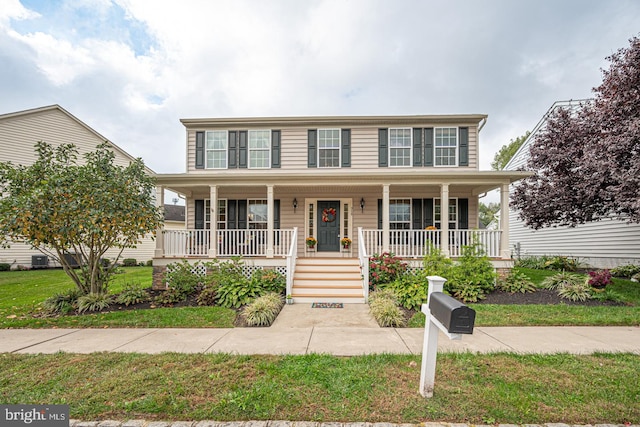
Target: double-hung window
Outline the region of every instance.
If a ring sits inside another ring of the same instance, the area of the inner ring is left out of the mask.
[[[333,168],[340,167],[340,151],[341,144],[340,133],[340,129],[318,129],[318,167],[323,168]]]
[[[269,168],[271,163],[270,155],[271,151],[271,130],[249,130],[248,136],[249,138],[249,168]]]
[[[435,166],[457,166],[458,134],[458,128],[435,128]]]
[[[395,199],[389,201],[389,212],[390,230],[407,230],[411,228],[411,199]]]
[[[458,222],[458,204],[456,198],[450,198],[448,206],[448,216],[449,229],[456,229]],[[442,216],[441,203],[441,199],[434,199],[434,224],[439,230],[441,227]]]
[[[206,169],[227,169],[227,132],[222,130],[206,131],[206,145],[205,149],[206,155]]]
[[[411,128],[391,128],[389,131],[389,166],[411,166],[412,158],[411,160],[412,150],[412,132]]]
[[[266,200],[248,200],[248,229],[267,229],[268,213],[268,206]]]

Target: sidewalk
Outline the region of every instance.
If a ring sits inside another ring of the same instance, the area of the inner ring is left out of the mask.
[[[367,306],[355,304],[347,305],[342,309],[312,309],[310,304],[296,304],[284,307],[278,318],[270,328],[199,329],[137,329],[24,329],[0,330],[0,353],[54,353],[60,351],[74,353],[115,352],[159,353],[164,352],[254,354],[301,354],[319,353],[346,356],[380,353],[409,354],[421,354],[424,328],[380,328],[370,316]],[[589,354],[595,352],[629,352],[640,354],[640,327],[475,327],[473,335],[464,335],[461,340],[451,341],[441,334],[437,345],[440,352],[475,352],[558,353]]]

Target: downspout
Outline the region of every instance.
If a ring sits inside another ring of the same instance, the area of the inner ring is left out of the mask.
[[[478,128],[478,133],[480,132],[485,125],[487,121],[487,118],[486,117],[482,119],[481,123]]]

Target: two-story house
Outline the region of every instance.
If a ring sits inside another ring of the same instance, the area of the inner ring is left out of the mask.
[[[186,197],[186,230],[159,232],[154,263],[154,283],[158,287],[164,267],[178,258],[194,260],[242,256],[248,269],[273,268],[287,274],[287,292],[298,301],[332,301],[363,302],[368,296],[368,256],[390,251],[417,266],[432,244],[448,256],[457,257],[463,245],[477,238],[499,269],[511,266],[506,223],[496,231],[478,230],[478,198],[496,187],[502,192],[503,218],[508,218],[508,190],[511,183],[527,175],[523,172],[480,171],[478,166],[479,134],[487,115],[369,116],[182,119],[187,138],[187,173],[157,175],[159,204],[166,188]],[[310,236],[318,241],[312,248],[305,243]],[[344,246],[344,238],[352,242]]]

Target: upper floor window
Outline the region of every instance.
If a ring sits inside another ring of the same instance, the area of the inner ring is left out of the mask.
[[[407,230],[411,228],[411,199],[396,199],[389,201],[389,215],[390,229],[395,230]]]
[[[391,128],[389,131],[389,166],[411,166],[412,158],[411,160],[412,144],[412,132],[411,128]]]
[[[457,166],[457,153],[458,145],[457,128],[435,128],[435,166]]]
[[[340,129],[318,129],[318,167],[325,168],[331,168],[340,167],[340,152],[341,150]]]
[[[206,169],[223,169],[227,168],[227,142],[228,140],[226,131],[216,130],[214,131],[206,131],[206,145],[205,149],[206,157]]]
[[[270,154],[271,152],[271,130],[250,130],[248,135],[249,143],[249,168],[269,168],[271,164]]]

